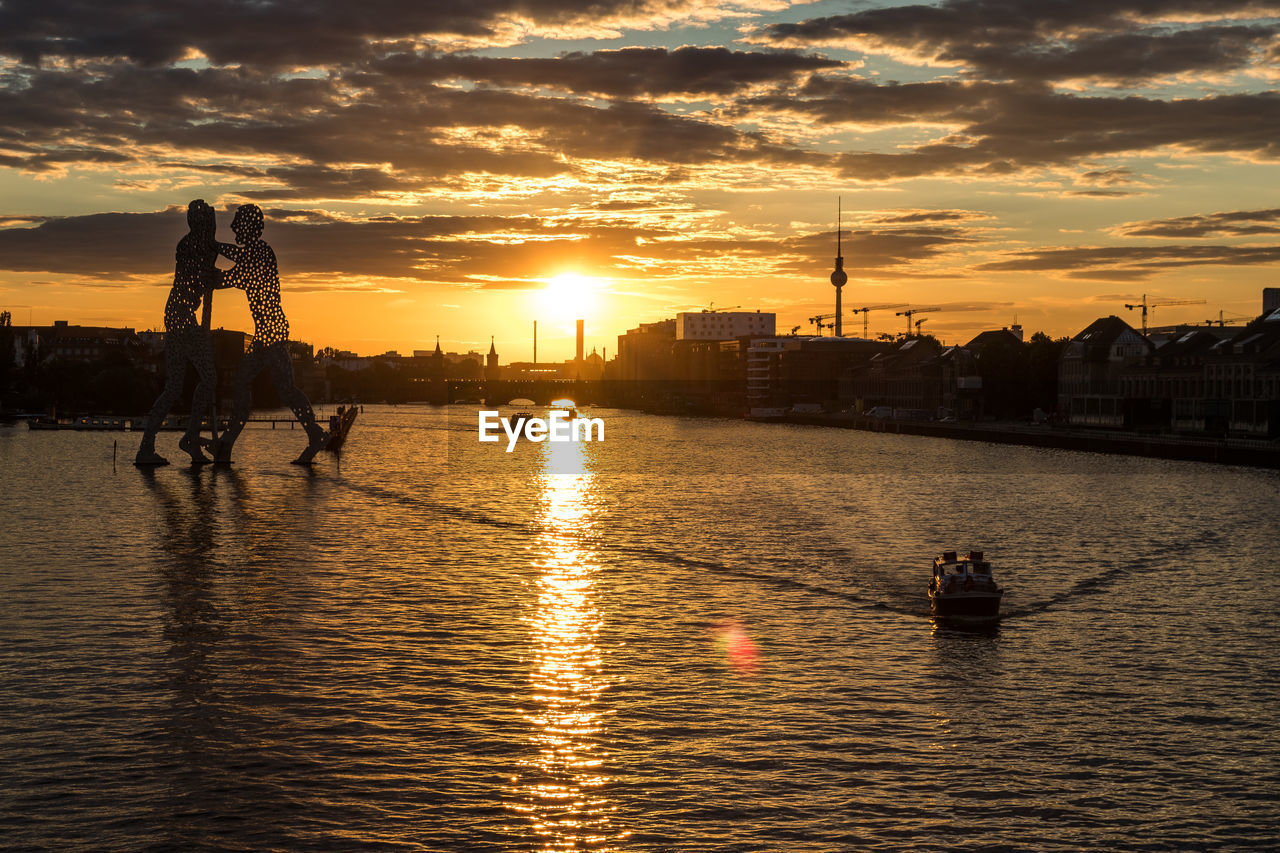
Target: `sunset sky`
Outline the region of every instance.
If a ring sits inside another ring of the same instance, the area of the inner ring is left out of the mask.
[[[475,0],[469,3],[0,0],[0,304],[21,324],[53,321],[159,329],[187,201],[201,196],[218,208],[219,238],[230,241],[231,210],[249,200],[265,209],[294,339],[371,354],[390,350],[487,348],[492,334],[504,362],[531,357],[530,324],[539,320],[541,358],[571,357],[574,317],[586,318],[588,348],[608,347],[628,328],[713,304],[777,312],[780,332],[832,308],[837,197],[843,197],[848,307],[889,303],[942,307],[923,327],[948,342],[1012,323],[1065,336],[1112,312],[1140,324],[1123,302],[1204,299],[1206,304],[1155,309],[1153,324],[1258,314],[1263,286],[1280,286],[1280,2],[1224,0],[954,0],[938,3],[645,0]],[[228,292],[215,303],[215,326],[252,329],[242,295]],[[891,309],[871,315],[871,333],[902,330]]]

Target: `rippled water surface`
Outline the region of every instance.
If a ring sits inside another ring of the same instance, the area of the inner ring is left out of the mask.
[[[339,462],[328,455],[310,471],[286,464],[304,444],[301,431],[247,431],[232,469],[133,469],[134,434],[0,432],[0,848],[20,850],[614,850],[655,851],[1269,849],[1280,847],[1280,662],[1274,590],[1280,475],[1247,469],[821,429],[607,412],[604,444],[478,445],[471,409],[367,407]],[[983,547],[1008,591],[999,629],[966,633],[931,624],[925,591],[936,551]]]

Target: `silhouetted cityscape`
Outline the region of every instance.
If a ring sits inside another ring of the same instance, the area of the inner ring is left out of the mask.
[[[1241,327],[1219,323],[1137,329],[1116,315],[1101,317],[1071,337],[1054,339],[1040,331],[1027,337],[1020,325],[984,331],[963,344],[945,345],[928,333],[875,338],[777,334],[773,313],[702,310],[636,326],[618,337],[613,357],[583,349],[581,323],[576,356],[561,362],[502,361],[492,341],[487,352],[444,352],[437,339],[434,349],[368,356],[290,340],[288,347],[299,386],[314,400],[407,403],[505,402],[516,397],[542,398],[569,393],[581,402],[666,413],[746,417],[763,420],[842,415],[897,422],[1019,421],[1179,435],[1269,439],[1280,435],[1280,288],[1266,288],[1259,316]],[[87,412],[135,415],[144,412],[163,379],[164,333],[56,322],[50,326],[15,326],[6,311],[0,331],[0,401],[5,412]],[[212,331],[220,406],[230,399],[236,366],[253,341],[246,332],[218,329]],[[280,405],[265,374],[254,384],[254,404],[263,408]]]

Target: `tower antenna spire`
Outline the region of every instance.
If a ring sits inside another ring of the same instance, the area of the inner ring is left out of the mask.
[[[848,277],[843,268],[842,243],[842,198],[838,196],[837,235],[837,255],[835,259],[835,267],[830,277],[831,284],[835,287],[836,293],[834,324],[834,333],[836,337],[842,337],[842,287],[846,284]]]

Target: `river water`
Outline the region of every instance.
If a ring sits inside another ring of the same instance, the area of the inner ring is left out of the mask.
[[[1249,469],[837,430],[589,410],[607,423],[603,444],[478,444],[473,409],[367,407],[342,454],[304,470],[287,463],[304,444],[301,431],[249,429],[230,469],[133,468],[134,434],[0,431],[0,846],[10,850],[557,851],[1121,850],[1274,849],[1280,845],[1280,663],[1274,589],[1280,474]],[[960,632],[930,622],[926,594],[932,556],[947,548],[983,548],[1008,592],[998,630]],[[159,448],[177,460],[174,433]]]

